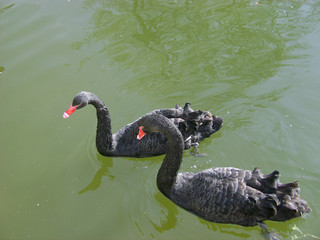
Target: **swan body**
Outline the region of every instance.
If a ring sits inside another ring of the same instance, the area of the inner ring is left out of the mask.
[[[165,117],[158,115],[149,115],[142,118],[138,121],[141,130],[147,133],[162,132],[168,140],[168,148],[163,162],[158,172],[157,179],[157,186],[162,193],[176,204],[186,210],[208,221],[223,223],[227,223],[236,224],[244,226],[254,226],[261,223],[266,220],[283,221],[293,218],[299,217],[303,214],[311,211],[306,201],[300,198],[298,183],[295,182],[284,184],[279,181],[279,172],[275,171],[265,176],[258,167],[252,171],[229,167],[223,167],[211,168],[197,173],[189,172],[184,172],[178,173],[182,161],[183,151],[183,138],[179,130],[169,121]]]
[[[82,108],[90,104],[96,108],[97,116],[97,121],[96,144],[98,152],[102,155],[107,156],[145,157],[160,155],[165,153],[167,148],[167,138],[161,133],[152,133],[140,141],[136,139],[138,132],[138,126],[137,121],[128,124],[112,135],[110,114],[107,108],[101,99],[96,95],[90,92],[82,91],[75,96],[72,103],[67,111],[63,115],[64,118],[68,118],[74,111]],[[196,111],[192,110],[188,102],[184,108],[183,108],[178,105],[174,108],[161,109],[153,111],[147,114],[157,114],[165,116],[179,128],[184,138],[184,149],[188,149],[192,146],[198,146],[200,140],[208,137],[220,129],[223,123],[222,119],[211,114],[210,112],[198,110]]]

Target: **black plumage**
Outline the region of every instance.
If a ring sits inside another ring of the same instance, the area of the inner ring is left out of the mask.
[[[96,95],[90,92],[82,91],[75,96],[69,109],[62,115],[66,118],[70,116],[74,111],[91,104],[96,108],[97,116],[97,124],[96,143],[97,149],[101,155],[108,156],[146,157],[160,155],[165,153],[167,148],[167,138],[161,133],[152,133],[139,142],[136,137],[138,132],[137,120],[125,126],[112,135],[110,114],[107,108],[101,99]],[[198,146],[200,140],[208,137],[220,129],[223,123],[222,119],[213,115],[207,111],[207,116],[202,115],[203,110],[193,111],[190,106],[189,102],[182,108],[178,105],[174,108],[159,109],[146,114],[157,114],[165,116],[179,128],[184,138],[184,149],[188,149],[194,146]],[[209,115],[211,120],[207,121]]]
[[[162,116],[153,114],[141,118],[138,123],[142,130],[148,133],[160,132],[164,134],[168,140],[168,148],[163,162],[158,172],[157,179],[157,186],[162,193],[176,204],[188,211],[208,221],[223,223],[228,223],[237,224],[245,226],[254,226],[266,220],[285,221],[294,218],[299,217],[303,214],[311,211],[306,201],[300,198],[298,182],[283,184],[279,181],[279,172],[275,171],[265,176],[258,167],[252,171],[229,167],[223,167],[211,168],[197,173],[189,172],[178,173],[182,160],[184,144],[183,138],[179,130],[166,118]]]

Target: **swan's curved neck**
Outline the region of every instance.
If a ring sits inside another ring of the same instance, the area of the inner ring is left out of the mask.
[[[112,147],[112,138],[111,121],[108,109],[107,108],[104,104],[102,100],[97,97],[96,95],[92,94],[90,97],[89,104],[91,104],[96,108],[97,114],[97,121],[96,140],[96,145],[97,149],[100,154],[105,155],[108,153],[112,152],[113,148]]]
[[[166,197],[170,197],[172,188],[176,180],[176,177],[182,161],[184,145],[183,138],[181,134],[178,129],[173,126],[169,127],[167,126],[164,132],[163,132],[168,140],[167,146],[167,151],[163,162],[158,172],[157,179],[157,185],[159,189]]]

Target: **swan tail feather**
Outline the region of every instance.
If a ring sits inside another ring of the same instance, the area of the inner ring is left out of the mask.
[[[279,171],[275,171],[269,174],[264,175],[259,168],[255,168],[252,172],[252,177],[248,181],[248,185],[255,188],[259,190],[263,193],[265,197],[262,197],[258,205],[260,210],[261,215],[264,216],[265,220],[269,219],[276,221],[285,221],[294,218],[301,217],[305,213],[311,212],[311,208],[308,206],[307,202],[300,197],[300,189],[297,181],[289,183],[282,183],[278,180],[280,175]]]
[[[285,221],[290,219],[293,218],[301,217],[304,213],[308,213],[311,212],[311,208],[308,206],[307,202],[300,197],[300,189],[297,181],[295,181],[295,182],[283,184],[280,183],[277,187],[277,189],[276,194],[280,201],[280,203],[277,207],[277,214],[270,220],[281,221]]]

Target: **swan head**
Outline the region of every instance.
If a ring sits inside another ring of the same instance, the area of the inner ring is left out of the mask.
[[[157,132],[160,130],[156,127],[157,125],[158,120],[159,122],[159,118],[156,117],[156,115],[148,115],[143,117],[138,121],[139,131],[139,132],[137,136],[137,139],[140,140],[146,135],[149,133],[153,132]]]
[[[179,136],[181,134],[172,121],[170,120],[166,117],[162,115],[158,114],[148,114],[139,119],[137,123],[139,127],[139,134],[138,134],[136,139],[141,140],[146,134],[154,132],[160,132],[167,136],[168,133],[178,132]]]
[[[70,106],[67,111],[64,112],[63,117],[64,118],[68,118],[74,111],[82,108],[88,105],[90,100],[90,97],[91,93],[83,91],[79,93],[74,97],[74,98],[71,105]]]

